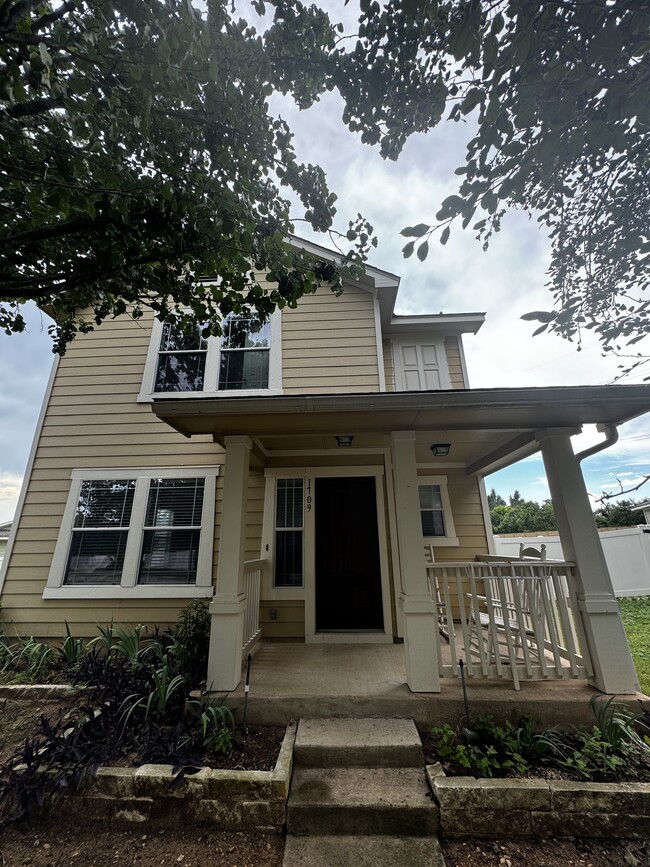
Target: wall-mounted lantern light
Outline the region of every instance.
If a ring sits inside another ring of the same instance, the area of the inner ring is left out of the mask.
[[[352,445],[353,437],[352,435],[338,435],[336,437],[337,443],[339,447],[349,447]]]
[[[449,455],[451,444],[449,443],[436,443],[431,446],[431,451],[434,456],[445,456]]]

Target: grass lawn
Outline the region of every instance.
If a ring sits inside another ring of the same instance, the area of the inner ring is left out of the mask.
[[[624,625],[639,679],[641,691],[650,696],[650,597],[643,598],[627,598],[619,599],[620,608]]]

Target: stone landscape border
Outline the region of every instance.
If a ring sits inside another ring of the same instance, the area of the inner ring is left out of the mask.
[[[428,779],[440,812],[440,832],[444,838],[518,838],[527,837],[550,838],[650,838],[650,783],[597,783],[535,779],[477,779],[473,777],[447,777],[440,763],[426,767]]]
[[[184,827],[188,825],[207,823],[214,829],[283,832],[286,820],[286,806],[293,767],[293,750],[297,726],[291,722],[286,730],[275,767],[272,771],[242,771],[204,768],[196,774],[186,776],[179,784],[171,787],[173,773],[170,765],[147,764],[137,768],[104,767],[78,792],[72,793],[52,809],[52,815],[58,815],[62,809],[68,816],[87,821],[100,821],[114,824],[131,825],[135,823],[158,822],[167,827]]]

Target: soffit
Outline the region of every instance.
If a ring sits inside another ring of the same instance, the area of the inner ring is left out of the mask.
[[[226,436],[247,435],[257,440],[269,455],[279,452],[319,452],[352,455],[366,450],[389,448],[391,430],[415,430],[417,461],[431,463],[430,446],[434,443],[450,443],[452,448],[448,458],[435,460],[435,466],[464,468],[467,473],[486,474],[536,452],[539,448],[534,432],[546,429],[559,429],[570,434],[578,433],[584,424],[619,424],[650,410],[650,387],[634,385],[519,389],[486,389],[374,394],[206,398],[154,398],[153,412],[184,435],[211,434],[216,442],[223,444]],[[335,436],[348,433],[354,436],[352,449],[337,447]]]

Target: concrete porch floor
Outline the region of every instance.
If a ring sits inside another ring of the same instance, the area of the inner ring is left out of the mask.
[[[407,686],[403,644],[313,644],[268,642],[260,641],[253,651],[247,721],[255,724],[278,725],[304,717],[410,717],[419,725],[455,724],[464,714],[461,681],[456,679],[443,679],[441,693],[412,693]],[[515,691],[510,680],[468,681],[469,714],[491,713],[498,718],[518,719],[523,715],[531,715],[542,725],[569,726],[594,722],[589,700],[596,691],[583,681],[568,679],[540,682],[523,682],[520,691]],[[244,703],[244,680],[239,687],[228,695],[227,702],[241,718]]]

